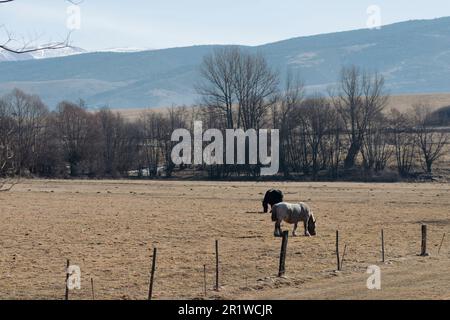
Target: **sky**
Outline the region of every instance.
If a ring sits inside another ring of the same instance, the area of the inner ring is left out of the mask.
[[[8,3],[0,4],[0,41],[5,40],[5,29],[18,41],[28,41],[33,40],[37,43],[64,40],[71,29],[71,44],[90,51],[117,48],[155,49],[204,44],[229,44],[258,45],[295,37],[365,28],[373,25],[374,21],[383,25],[401,21],[417,19],[429,19],[446,16],[450,16],[450,0],[409,1],[405,0],[346,0],[342,1],[330,0],[305,1],[301,0],[232,0],[226,1],[204,0],[129,0],[125,1],[85,0],[79,4],[79,11],[66,0],[16,0]]]

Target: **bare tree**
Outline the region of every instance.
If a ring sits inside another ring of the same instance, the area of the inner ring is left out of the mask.
[[[389,143],[389,134],[388,129],[389,127],[388,122],[384,115],[379,114],[368,123],[365,135],[363,136],[362,143],[361,152],[363,159],[363,165],[365,169],[369,171],[374,170],[375,172],[384,170],[389,160],[393,153],[393,151]]]
[[[158,166],[161,165],[164,155],[164,145],[165,147],[164,138],[165,140],[164,127],[166,122],[162,113],[150,111],[145,113],[140,121],[141,133],[143,141],[142,150],[144,162],[150,177],[158,175]]]
[[[377,73],[371,74],[367,72],[363,72],[358,68],[354,66],[342,69],[337,98],[333,97],[334,102],[345,124],[348,135],[349,145],[346,157],[344,163],[345,168],[350,168],[354,166],[358,155],[360,152],[368,126],[382,111],[387,104],[388,98],[384,91],[384,78]]]
[[[262,55],[249,53],[236,47],[226,47],[215,51],[205,57],[200,69],[202,81],[197,87],[197,92],[202,96],[203,118],[218,125],[220,129],[260,129],[268,119],[268,111],[276,104],[278,97],[278,75],[272,71]],[[257,165],[241,166],[247,174],[257,175]]]
[[[102,172],[108,176],[116,176],[118,172],[118,164],[121,154],[122,148],[127,138],[125,127],[126,126],[125,122],[119,113],[115,113],[105,107],[96,114],[97,120],[99,124],[100,143],[103,162]]]
[[[278,84],[278,75],[270,69],[264,57],[259,54],[252,54],[241,52],[238,56],[238,61],[233,83],[235,88],[236,100],[238,108],[238,122],[237,127],[242,128],[245,130],[252,129],[260,129],[266,118],[268,110],[277,102]]]
[[[205,56],[200,68],[200,73],[203,79],[196,87],[197,91],[202,97],[202,105],[211,111],[219,113],[225,117],[226,127],[230,129],[234,128],[235,117],[233,110],[233,106],[235,102],[235,75],[237,71],[241,53],[237,47],[227,47],[215,50],[212,54]]]
[[[422,167],[428,174],[432,174],[432,167],[436,160],[438,160],[444,153],[446,144],[447,144],[449,136],[447,132],[438,130],[427,123],[431,113],[430,107],[422,104],[418,105],[414,106],[415,116],[415,129],[417,142],[421,156]]]
[[[7,171],[12,168],[14,160],[13,141],[14,127],[13,123],[11,106],[3,97],[0,101],[0,176],[6,175]]]
[[[334,124],[331,117],[331,107],[329,101],[320,95],[317,95],[307,100],[302,105],[300,118],[301,124],[303,128],[302,132],[304,136],[303,140],[306,142],[311,157],[312,173],[312,178],[316,181],[318,172],[320,168],[320,158],[325,156],[321,151],[325,141],[326,135],[331,129],[331,125]]]
[[[280,103],[272,105],[272,121],[274,128],[278,128],[280,131],[280,167],[285,177],[289,176],[290,167],[289,160],[292,155],[291,153],[293,149],[291,136],[291,132],[298,124],[294,119],[296,116],[296,111],[301,106],[304,96],[304,86],[298,75],[294,76],[292,72],[288,72],[286,80],[286,85],[280,99]]]
[[[392,142],[394,146],[394,150],[397,166],[398,173],[403,177],[409,177],[414,166],[415,157],[417,149],[416,138],[414,132],[414,121],[413,117],[406,113],[402,113],[395,109],[392,109],[389,118],[389,122],[391,127],[390,130],[392,137]]]
[[[270,107],[276,102],[276,95],[278,88],[278,76],[270,69],[263,55],[247,53],[236,47],[226,47],[217,50],[205,57],[199,71],[203,78],[201,83],[197,85],[197,91],[202,97],[202,104],[210,111],[224,116],[227,129],[240,128],[246,130],[250,128],[258,129],[264,120]]]
[[[58,128],[65,159],[70,164],[70,172],[71,176],[77,176],[79,173],[79,164],[86,156],[91,133],[93,117],[85,110],[83,101],[78,104],[67,102],[61,102],[58,106],[57,120],[56,124]]]
[[[171,141],[171,137],[172,133],[175,129],[182,128],[189,128],[186,122],[187,112],[186,107],[175,108],[177,107],[172,107],[167,111],[165,123],[164,121],[163,124],[160,140],[161,138],[161,144],[163,147],[163,154],[165,162],[165,168],[166,176],[171,177],[174,169],[174,165],[171,158],[171,153],[172,149],[176,143]],[[193,131],[192,128],[191,126],[191,131]]]
[[[11,94],[7,95],[5,99],[10,105],[11,112],[14,128],[14,148],[16,174],[22,175],[23,170],[25,169],[30,172],[32,171],[35,163],[37,148],[37,141],[44,124],[48,111],[47,107],[42,102],[38,96],[25,94],[22,90],[15,89]]]

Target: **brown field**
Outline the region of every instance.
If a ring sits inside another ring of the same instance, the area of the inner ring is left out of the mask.
[[[413,108],[413,106],[417,104],[423,104],[429,106],[433,110],[446,106],[450,106],[450,93],[437,93],[435,94],[421,94],[399,95],[394,95],[390,96],[389,102],[386,108],[386,111],[389,111],[393,108],[397,109],[403,112]],[[117,109],[118,112],[121,113],[124,118],[133,121],[139,118],[144,113],[151,111],[158,112],[162,112],[168,109],[163,107],[157,107],[159,108],[139,109]]]
[[[72,299],[91,299],[90,277],[94,279],[96,299],[146,299],[153,246],[158,248],[154,291],[156,299],[203,298],[203,265],[207,265],[207,298],[255,299],[259,298],[278,299],[450,299],[450,184],[272,183],[233,182],[145,181],[75,181],[25,180],[8,192],[0,192],[0,299],[62,299],[64,295],[65,264],[67,258],[82,269],[82,289],[70,293]],[[283,189],[287,201],[307,201],[314,210],[318,223],[318,236],[289,238],[285,278],[277,278],[280,238],[273,238],[273,225],[268,214],[261,214],[261,197],[270,186]],[[366,289],[367,266],[378,264],[382,271],[382,289],[373,291]],[[220,240],[221,291],[213,291],[214,239]],[[336,228],[341,232],[341,253],[344,245],[348,245],[343,272],[337,272],[334,250]],[[428,257],[420,257],[420,223],[428,224]],[[380,228],[385,230],[387,263],[380,263]],[[438,248],[445,232],[446,236],[438,256]]]

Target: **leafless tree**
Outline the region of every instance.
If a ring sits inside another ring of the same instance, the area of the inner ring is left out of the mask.
[[[225,117],[226,128],[233,129],[236,118],[234,115],[233,107],[236,101],[235,80],[235,75],[237,71],[241,53],[237,47],[224,47],[226,48],[217,49],[211,54],[205,56],[200,68],[200,73],[203,79],[196,87],[197,92],[202,96],[202,100],[201,104],[212,112],[217,112]]]
[[[10,105],[11,117],[14,127],[14,143],[13,150],[15,157],[15,167],[19,176],[23,174],[23,169],[26,169],[31,172],[36,160],[37,150],[37,144],[39,135],[42,130],[48,111],[47,107],[42,102],[38,96],[25,94],[23,91],[16,89],[13,92],[5,97],[6,102]]]
[[[315,181],[320,168],[321,160],[320,158],[324,158],[326,156],[321,152],[325,143],[325,139],[328,132],[332,130],[333,120],[331,117],[332,113],[329,101],[320,95],[316,95],[306,100],[302,105],[300,119],[301,124],[303,128],[304,140],[306,143],[310,152],[312,169],[312,176]]]
[[[344,122],[348,135],[349,145],[344,164],[345,168],[350,168],[354,166],[358,155],[360,153],[363,142],[364,136],[370,123],[379,115],[387,104],[388,98],[384,91],[384,78],[380,75],[376,73],[372,74],[361,70],[355,66],[342,68],[337,97],[333,97],[334,103],[338,110]]]
[[[389,143],[388,121],[384,115],[379,114],[368,123],[365,135],[363,136],[362,143],[361,152],[363,160],[363,165],[365,169],[369,171],[374,170],[375,172],[384,170],[389,160],[393,153],[393,151]]]
[[[283,93],[281,94],[280,103],[272,105],[272,121],[274,128],[278,128],[280,131],[280,167],[285,177],[289,176],[290,166],[289,158],[292,157],[293,148],[292,143],[291,132],[298,124],[295,119],[298,108],[300,108],[304,98],[304,86],[298,74],[296,75],[289,71],[286,80],[286,84]]]
[[[117,176],[120,156],[121,158],[122,149],[128,138],[125,121],[119,113],[113,112],[106,108],[104,108],[96,114],[97,120],[99,124],[100,144],[103,162],[103,173],[107,176]]]
[[[389,116],[390,131],[392,138],[392,142],[394,146],[394,150],[398,173],[403,177],[409,177],[415,164],[416,146],[416,137],[414,133],[414,120],[412,116],[406,113],[402,113],[396,109],[392,109]]]
[[[236,100],[238,108],[238,122],[237,127],[245,130],[252,129],[260,129],[266,118],[268,110],[277,102],[278,84],[278,75],[270,69],[264,57],[260,54],[252,54],[241,52],[238,57],[238,61],[233,83],[235,88]]]
[[[421,104],[414,106],[415,118],[415,130],[417,142],[421,157],[422,167],[428,174],[432,174],[432,167],[436,160],[438,160],[444,153],[446,144],[447,144],[449,137],[448,133],[444,131],[440,131],[428,124],[428,120],[431,114],[430,107],[426,105]]]
[[[8,170],[12,168],[14,161],[13,141],[14,127],[13,123],[11,106],[3,97],[0,100],[0,176],[4,176]]]
[[[94,121],[93,116],[86,111],[84,107],[84,103],[81,101],[78,105],[70,102],[62,102],[58,105],[58,109],[56,125],[57,125],[65,158],[70,166],[70,172],[71,176],[77,176],[79,173],[79,164],[87,155],[88,146],[93,127],[92,122]]]
[[[246,130],[250,128],[258,129],[262,124],[270,108],[276,101],[276,95],[278,88],[278,77],[270,68],[262,55],[245,52],[237,47],[226,47],[217,50],[205,57],[200,68],[202,80],[197,86],[197,91],[202,97],[202,103],[208,111],[225,116],[226,129],[239,128]]]
[[[164,156],[164,141],[165,137],[164,130],[165,132],[164,126],[168,123],[164,119],[164,115],[158,112],[148,111],[141,118],[140,125],[143,142],[142,150],[144,162],[150,177],[158,175],[158,167],[161,163]]]
[[[224,47],[205,57],[200,68],[202,80],[197,86],[197,91],[202,97],[203,117],[210,124],[214,123],[218,129],[261,129],[268,119],[268,113],[278,100],[278,74],[273,72],[262,55],[249,53],[237,47]],[[240,166],[246,174],[256,174],[258,165]],[[224,172],[215,172],[214,174],[220,175]]]

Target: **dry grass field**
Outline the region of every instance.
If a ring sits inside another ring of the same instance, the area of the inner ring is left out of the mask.
[[[62,299],[64,295],[65,265],[67,259],[81,268],[81,290],[70,292],[71,299],[91,299],[90,277],[94,279],[96,299],[146,299],[153,246],[158,248],[154,293],[156,299],[203,299],[203,265],[207,265],[207,299],[229,298],[234,299],[352,299],[450,299],[450,184],[276,183],[161,181],[80,181],[24,180],[9,192],[0,193],[0,299]],[[268,214],[260,214],[262,194],[271,186],[284,190],[286,200],[291,202],[306,201],[311,205],[317,218],[317,237],[289,238],[285,278],[277,278],[280,238],[273,238],[273,225]],[[367,266],[378,264],[382,271],[382,289],[373,291],[366,289]],[[215,238],[219,240],[221,269],[221,288],[219,292],[213,291]],[[337,273],[334,249],[336,229],[340,231],[341,250],[348,245],[343,271]],[[428,225],[428,257],[417,257],[420,250],[420,227],[423,222]],[[386,263],[380,263],[380,231],[384,227],[386,241]],[[439,256],[438,248],[445,232],[445,238]]]
[[[399,110],[403,112],[413,108],[413,106],[417,104],[423,104],[429,106],[433,110],[446,106],[450,106],[450,93],[437,93],[435,94],[420,94],[398,95],[394,95],[390,96],[389,102],[386,108],[387,112],[394,108]],[[136,120],[141,117],[145,113],[150,111],[157,112],[163,112],[168,109],[160,106],[159,108],[141,109],[116,109],[125,119],[132,121]]]

